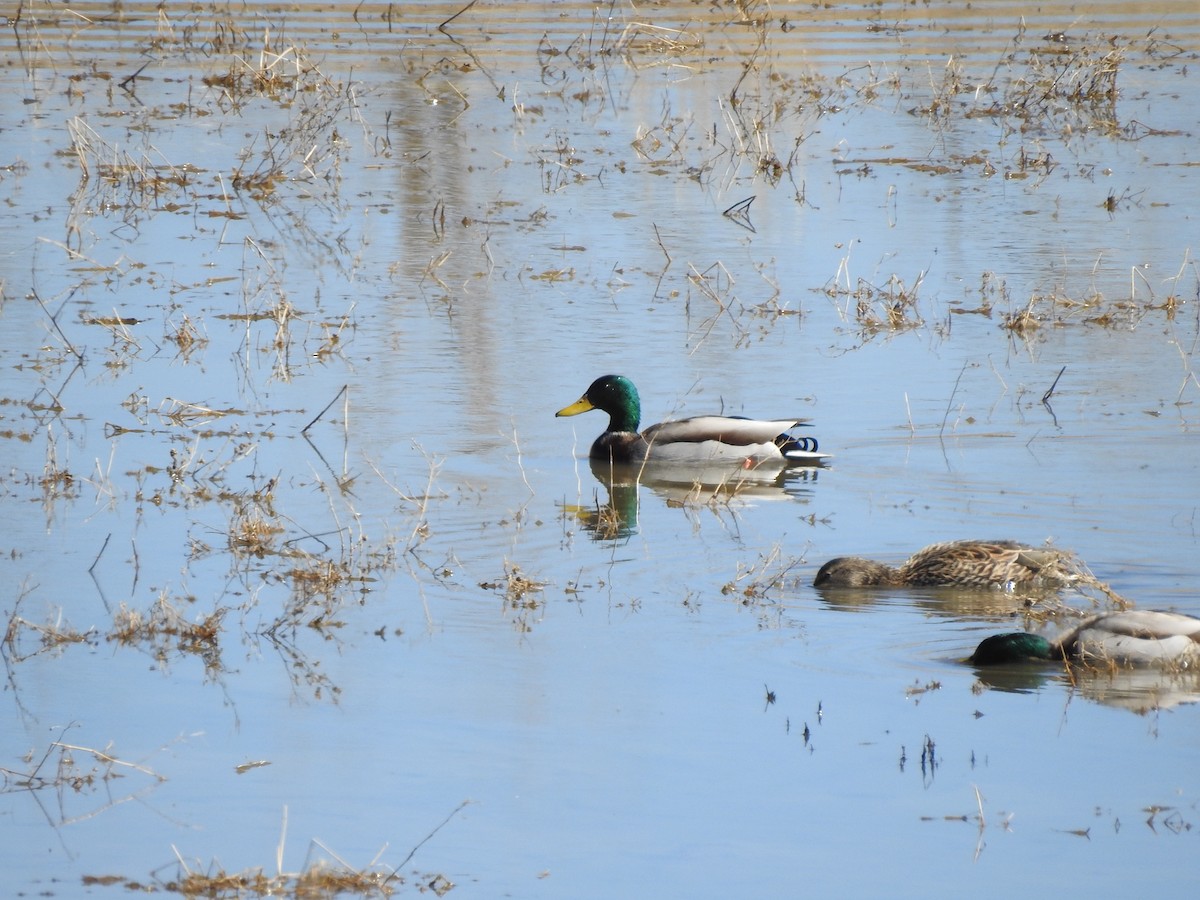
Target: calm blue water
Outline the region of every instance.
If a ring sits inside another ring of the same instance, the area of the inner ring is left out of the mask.
[[[400,874],[450,878],[455,894],[536,896],[998,893],[1017,870],[1047,889],[1121,893],[1146,885],[1179,890],[1194,881],[1200,685],[1163,676],[1071,679],[1052,669],[988,688],[962,660],[984,635],[1021,624],[1021,600],[888,590],[839,602],[808,587],[823,560],[852,552],[897,562],[929,542],[964,537],[1054,540],[1137,605],[1198,614],[1195,215],[1200,188],[1189,161],[1200,112],[1191,89],[1200,37],[1186,3],[1043,5],[1034,14],[1003,3],[760,8],[762,32],[729,10],[674,3],[638,10],[564,2],[471,8],[444,35],[435,28],[461,6],[410,3],[388,22],[385,8],[193,11],[87,5],[92,25],[45,5],[8,31],[1,79],[0,428],[6,674],[0,831],[12,852],[0,885],[67,898],[123,890],[82,885],[84,875],[167,882],[182,870],[276,873],[323,860],[392,869],[433,831]],[[811,417],[830,467],[713,500],[666,484],[608,492],[584,457],[604,417],[553,418],[604,371],[625,372],[641,387],[645,422],[701,412]],[[1115,108],[1056,99],[1030,119],[994,109],[1057,64],[1061,29],[1079,66],[1122,46]],[[119,620],[158,609],[191,623],[220,611],[219,640],[204,656],[169,633],[127,644],[111,639]],[[298,83],[230,93],[225,76],[249,64]],[[881,328],[892,280],[917,295],[902,329]],[[947,115],[927,116],[952,57],[963,69]],[[39,628],[87,632],[89,643],[42,648]],[[595,509],[614,501],[623,516],[617,537],[593,528]],[[1001,325],[1028,306],[1042,325],[1017,334]],[[721,214],[750,196],[749,230]],[[266,525],[264,553],[232,538]],[[312,579],[332,566],[350,577],[323,590]],[[186,351],[171,339],[188,323],[198,340]],[[280,177],[253,188],[235,178],[270,171]],[[119,83],[149,59],[132,93]],[[507,591],[513,569],[534,584]]]

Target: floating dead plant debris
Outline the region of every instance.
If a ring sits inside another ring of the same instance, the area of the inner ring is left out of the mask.
[[[221,669],[219,642],[222,630],[222,621],[229,609],[222,607],[190,621],[164,591],[147,611],[134,610],[122,602],[114,617],[113,627],[106,636],[107,640],[126,645],[144,644],[161,663],[172,653],[192,653],[202,657],[207,669]]]
[[[166,339],[177,345],[184,358],[188,357],[193,349],[207,345],[209,339],[202,334],[194,322],[187,314],[183,314],[182,319],[178,324],[173,326],[169,325],[166,334]]]
[[[199,5],[175,14],[188,22],[174,26],[166,11],[160,8],[155,58],[164,57],[175,51],[187,56],[198,51],[216,67],[200,79],[206,90],[182,103],[151,109],[138,102],[131,110],[115,110],[91,123],[82,114],[67,122],[72,154],[80,166],[80,186],[71,199],[77,218],[84,219],[98,211],[134,223],[139,212],[186,212],[231,220],[245,219],[246,213],[239,205],[247,199],[263,205],[273,203],[282,186],[318,179],[337,184],[341,156],[347,146],[338,129],[356,117],[357,88],[329,81],[303,47],[277,44],[270,27],[248,33],[227,17],[205,15]],[[234,147],[227,164],[207,170],[189,163],[169,160],[144,137],[153,121],[241,113],[249,120],[264,103],[289,109],[289,127],[251,133],[249,145]],[[119,83],[123,90],[134,93],[143,66]],[[67,237],[83,240],[79,229],[70,230]],[[198,209],[205,200],[215,201],[211,209]]]
[[[756,198],[755,195],[734,204],[723,211],[722,215],[730,219],[748,230],[752,232],[756,232],[749,213],[751,205]]]
[[[215,409],[202,404],[189,402],[167,397],[162,402],[155,412],[164,422],[172,425],[193,427],[227,415],[245,414],[243,410],[233,408],[223,409]]]
[[[939,690],[942,686],[941,682],[935,680],[922,684],[917,681],[905,688],[905,695],[906,699],[913,699],[931,691]]]
[[[479,586],[487,590],[504,590],[505,606],[512,609],[536,609],[539,605],[537,599],[528,595],[541,593],[548,583],[531,578],[523,574],[517,565],[505,560],[504,565],[505,574],[503,580],[479,582]]]
[[[631,142],[631,146],[646,162],[661,165],[673,160],[682,161],[683,141],[686,130],[683,122],[672,121],[652,128],[639,126],[635,139]]]
[[[523,574],[518,566],[505,559],[504,566],[505,574],[503,580],[479,582],[479,586],[487,590],[504,590],[503,611],[516,613],[512,624],[522,632],[528,632],[532,630],[531,616],[539,610],[544,610],[544,602],[539,598],[548,582],[533,579]]]
[[[0,793],[29,792],[52,790],[58,795],[58,808],[62,818],[59,824],[66,824],[95,816],[102,811],[140,795],[166,781],[165,777],[143,765],[122,760],[113,754],[111,746],[105,750],[67,743],[61,737],[77,723],[62,727],[60,740],[51,742],[39,757],[32,750],[23,760],[32,767],[23,771],[0,766]],[[103,789],[108,798],[102,807],[83,814],[67,816],[64,810],[68,796],[90,795]],[[113,785],[120,782],[133,792],[122,796],[113,796]],[[151,781],[142,783],[124,781],[135,774],[148,777]],[[90,758],[91,765],[87,765],[86,758]]]
[[[217,868],[209,872],[184,871],[178,878],[147,885],[131,880],[119,879],[127,890],[142,892],[159,890],[187,897],[231,898],[252,897],[332,898],[349,894],[364,897],[391,897],[404,881],[386,871],[367,869],[360,870],[326,863],[315,863],[301,872],[270,875],[260,869],[229,874]],[[84,883],[99,883],[94,877],[91,882],[86,875]]]
[[[98,634],[94,628],[81,632],[66,622],[61,609],[48,612],[48,620],[44,623],[33,622],[20,614],[20,606],[28,598],[31,589],[24,585],[15,600],[0,648],[6,660],[18,663],[37,655],[75,644],[96,644]],[[35,635],[38,645],[36,649],[22,648],[22,639],[25,634]]]
[[[759,555],[758,559],[752,564],[739,563],[735,577],[721,588],[721,593],[726,596],[738,596],[744,605],[754,604],[767,598],[770,593],[784,586],[793,579],[792,574],[804,561],[800,558],[783,556],[781,545],[775,544],[767,553]]]
[[[85,316],[83,320],[85,324],[98,325],[110,328],[114,328],[120,326],[128,326],[140,324],[143,320],[132,317],[125,317],[115,315],[106,317],[95,317]]]
[[[3,641],[6,652],[14,662],[20,662],[43,653],[62,649],[70,645],[79,644],[96,645],[99,633],[93,628],[81,632],[62,619],[62,610],[51,613],[48,621],[44,623],[37,623],[18,615],[15,610],[9,619]],[[22,649],[22,637],[25,634],[35,635],[38,645],[35,649]]]
[[[254,760],[235,766],[235,770],[236,774],[243,774],[254,769],[271,765],[270,760]]]
[[[228,530],[228,541],[230,550],[236,555],[249,554],[261,559],[268,554],[276,552],[275,540],[284,530],[274,519],[269,519],[256,510],[252,508],[237,512]]]
[[[844,318],[854,318],[865,337],[880,333],[911,330],[925,324],[919,310],[919,291],[926,274],[921,271],[909,288],[899,276],[893,274],[883,286],[878,286],[860,277],[852,289],[849,284],[849,274],[846,268],[847,260],[843,259],[838,275],[825,286],[824,293],[833,300],[846,298],[846,306],[840,308]],[[853,301],[853,314],[849,309]]]
[[[1200,294],[1200,275],[1189,251],[1176,273],[1160,282],[1159,290],[1165,290],[1167,295],[1160,297],[1140,266],[1131,270],[1129,296],[1112,298],[1093,288],[1076,293],[1064,285],[1057,285],[1048,291],[1032,294],[1024,306],[1010,310],[1002,318],[999,326],[1028,341],[1044,327],[1053,328],[1092,326],[1110,329],[1134,329],[1153,313],[1163,313],[1167,321],[1173,320],[1184,298]],[[1005,292],[1000,299],[1008,300]]]
[[[589,507],[573,504],[564,504],[562,508],[564,525],[572,517],[578,524],[595,539],[601,541],[611,541],[627,537],[636,530],[638,519],[636,488],[633,488],[632,499],[627,499],[625,491],[620,490],[617,498],[605,503],[601,501],[598,493],[594,494],[593,506]],[[620,498],[621,504],[615,501]]]
[[[552,284],[562,282],[574,280],[575,271],[572,267],[568,269],[563,269],[547,270],[540,273],[532,274],[530,279],[545,281]]]
[[[228,898],[255,897],[330,898],[351,895],[361,897],[392,897],[405,883],[404,878],[393,872],[378,868],[355,869],[341,864],[317,862],[299,872],[270,875],[260,869],[228,874],[218,867],[209,872],[186,871],[174,879],[144,883],[119,876],[83,876],[83,884],[101,886],[121,885],[131,892],[152,893],[162,891],[188,897]],[[456,885],[443,874],[414,875],[414,887],[421,893],[428,891],[439,897],[446,896]]]
[[[283,833],[276,849],[275,875],[258,868],[229,873],[215,860],[203,871],[194,863],[190,864],[174,846],[176,875],[165,879],[154,873],[150,883],[108,875],[84,876],[84,884],[108,886],[121,883],[127,890],[148,893],[163,891],[187,897],[228,898],[255,897],[331,898],[349,895],[364,897],[390,897],[407,882],[400,872],[423,845],[435,835],[471,801],[464,801],[411,850],[399,865],[391,867],[379,863],[378,857],[364,867],[353,867],[324,843],[315,839],[311,841],[304,866],[296,872],[286,872],[283,865],[288,815],[286,806],[283,815]],[[456,886],[442,873],[414,873],[410,874],[413,886],[422,893],[431,892],[442,898]]]
[[[1116,111],[1119,72],[1132,46],[1118,37],[1085,33],[1077,38],[1029,43],[1024,27],[1020,29],[988,79],[980,83],[971,80],[957,59],[946,65],[929,101],[910,111],[942,122],[959,109],[958,98],[971,97],[961,107],[966,118],[981,117],[1015,120],[1012,129],[1023,133],[1064,134],[1094,129],[1112,137],[1121,134]]]
[[[1137,327],[1145,316],[1156,309],[1165,310],[1170,317],[1174,311],[1173,303],[1161,306],[1124,300],[1110,300],[1097,291],[1077,297],[1056,291],[1051,293],[1032,295],[1024,306],[1006,313],[1000,323],[1001,327],[1022,338],[1031,337],[1044,327],[1059,328],[1074,326],[1095,326],[1108,329]]]
[[[301,688],[305,689],[305,696],[310,692],[313,699],[319,701],[328,700],[336,704],[343,690],[322,669],[320,660],[314,659],[304,652],[298,645],[299,630],[302,623],[298,622],[294,610],[286,611],[265,629],[255,635],[267,641],[278,655],[284,671],[298,700],[301,695]],[[329,634],[322,632],[322,636],[328,639]],[[319,625],[313,629],[320,631]]]
[[[949,312],[957,315],[976,314],[990,318],[996,305],[1000,303],[1011,304],[1006,282],[991,271],[986,271],[981,274],[979,292],[979,304],[975,307],[968,307],[964,305],[951,306]]]
[[[67,129],[72,141],[72,151],[79,163],[81,174],[81,185],[89,188],[88,192],[78,191],[76,203],[86,198],[91,204],[110,210],[149,209],[159,206],[172,198],[186,199],[185,192],[199,170],[189,165],[174,165],[165,161],[155,161],[145,150],[136,155],[114,142],[104,138],[81,117],[77,116],[67,121]]]
[[[679,60],[687,55],[700,53],[704,47],[704,39],[702,33],[675,28],[664,27],[644,22],[633,22],[625,27],[616,43],[615,51],[624,53],[631,67],[637,69],[679,64]]]
[[[345,566],[328,559],[313,558],[306,567],[294,567],[285,574],[292,581],[294,590],[297,595],[307,600],[318,594],[328,597],[332,595],[351,577]]]
[[[1006,314],[1003,319],[1001,326],[1019,336],[1026,337],[1041,328],[1042,320],[1035,309],[1036,298],[1032,298],[1025,307]]]
[[[1161,825],[1174,834],[1181,834],[1192,830],[1194,824],[1184,818],[1179,807],[1151,805],[1141,810],[1147,814],[1146,825],[1153,831],[1157,832],[1157,825]]]

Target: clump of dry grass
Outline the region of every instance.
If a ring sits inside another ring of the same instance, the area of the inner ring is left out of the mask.
[[[1009,309],[1003,316],[999,326],[1027,341],[1045,327],[1055,328],[1087,326],[1134,329],[1153,313],[1163,313],[1167,321],[1173,320],[1184,297],[1200,295],[1200,275],[1188,252],[1177,273],[1163,280],[1167,295],[1160,297],[1139,267],[1131,269],[1129,295],[1124,297],[1109,297],[1093,285],[1081,291],[1073,290],[1065,284],[1058,284],[1046,291],[1032,294],[1023,306]],[[1000,298],[1007,301],[1007,294]]]
[[[177,324],[170,324],[166,333],[166,339],[178,347],[182,355],[186,359],[194,349],[207,345],[208,339],[199,329],[191,317],[184,313],[181,321]]]
[[[322,842],[313,839],[303,868],[293,872],[285,871],[283,863],[286,842],[287,808],[284,808],[283,831],[275,852],[275,875],[258,868],[229,873],[215,861],[205,872],[188,863],[174,846],[177,873],[174,877],[163,879],[156,877],[151,885],[112,876],[87,876],[84,882],[90,884],[122,884],[129,890],[144,892],[167,891],[187,897],[257,897],[334,898],[349,894],[364,897],[391,897],[406,881],[399,873],[423,845],[441,830],[470,801],[464,801],[424,838],[413,847],[403,861],[395,867],[381,865],[377,858],[364,867],[353,867]],[[422,893],[430,892],[441,898],[454,888],[455,884],[442,873],[413,875],[414,887]],[[318,850],[323,858],[313,858]]]
[[[975,103],[964,111],[966,118],[985,117],[1002,120],[1013,120],[1012,129],[1024,133],[1055,133],[1067,136],[1082,130],[1097,131],[1114,136],[1120,133],[1116,104],[1119,92],[1118,77],[1132,45],[1118,36],[1084,34],[1076,38],[1063,33],[1046,34],[1033,43],[1022,26],[1013,39],[1010,48],[999,60],[991,77],[981,83],[971,85],[960,78],[947,78],[930,109],[944,112],[950,108],[947,95],[970,92],[976,100],[991,98],[986,104]],[[1000,73],[1008,73],[1008,79],[1001,81]]]
[[[37,623],[15,615],[10,618],[3,641],[14,653],[13,660],[19,662],[43,652],[59,649],[72,644],[95,644],[98,632],[93,628],[81,632],[62,620],[60,611],[52,620],[45,623]],[[26,653],[19,652],[18,645],[22,631],[36,633],[40,647],[32,652]]]
[[[784,556],[780,545],[776,544],[765,554],[761,554],[753,564],[738,564],[737,572],[733,579],[725,584],[721,589],[722,595],[741,598],[741,602],[746,605],[751,605],[768,598],[771,593],[785,586],[789,581],[796,568],[804,562],[801,558]]]
[[[19,614],[20,607],[29,594],[28,589],[22,589],[16,599],[6,627],[5,634],[0,644],[6,658],[18,663],[42,653],[60,649],[73,644],[94,644],[99,636],[94,628],[81,632],[66,622],[61,609],[49,614],[47,621],[43,623],[34,622]],[[37,649],[23,649],[22,639],[25,634],[36,635]]]
[[[135,610],[123,603],[114,615],[113,627],[106,636],[108,640],[126,645],[145,644],[159,661],[164,661],[171,651],[201,655],[208,669],[220,669],[220,641],[223,620],[229,609],[222,607],[190,621],[164,591],[146,611]]]
[[[60,739],[50,743],[40,757],[31,752],[25,756],[24,762],[33,766],[25,771],[0,766],[1,792],[53,790],[59,794],[59,809],[63,807],[66,794],[86,794],[101,786],[108,786],[135,773],[147,776],[152,780],[151,787],[167,779],[145,766],[120,759],[108,750],[104,750],[67,743]],[[62,728],[62,736],[77,724],[72,723]],[[89,766],[80,760],[84,757],[90,757],[93,764]],[[117,802],[110,797],[109,804]],[[64,818],[63,823],[71,820]]]
[[[79,164],[82,184],[90,186],[89,202],[95,206],[124,211],[157,208],[184,198],[194,179],[197,170],[188,165],[176,165],[165,159],[152,146],[131,150],[101,135],[80,116],[67,121],[67,128],[71,141],[72,152]]]
[[[548,582],[538,580],[523,574],[519,566],[505,559],[504,564],[504,580],[497,582],[484,582],[479,585],[488,589],[496,589],[503,587],[506,606],[513,609],[536,609],[539,604],[537,599],[531,595],[542,593]]]
[[[291,581],[296,595],[307,600],[318,594],[329,598],[350,579],[350,574],[345,566],[328,559],[312,558],[305,566],[294,566],[286,574]]]
[[[52,426],[48,426],[46,430],[47,439],[46,444],[46,456],[42,475],[40,483],[47,501],[62,496],[75,496],[76,490],[76,478],[59,458],[57,439]]]
[[[134,116],[172,120],[181,110],[146,109],[139,102],[132,111],[118,112],[100,125],[78,115],[67,123],[72,153],[79,165],[81,185],[72,198],[81,220],[98,208],[134,224],[144,211],[173,211],[216,203],[201,213],[230,219],[243,218],[237,191],[265,207],[283,186],[298,182],[339,182],[341,157],[348,145],[339,128],[361,123],[356,86],[331,82],[304,48],[281,41],[270,24],[249,32],[232,17],[197,3],[171,17],[160,7],[158,35],[150,43],[156,58],[177,52],[213,60],[213,70],[202,78],[205,89],[187,96],[186,116],[242,114],[250,121],[256,108],[270,103],[290,111],[289,127],[266,129],[250,135],[248,144],[231,156],[230,166],[204,167],[168,159],[147,138],[148,129]],[[140,68],[120,83],[120,87],[135,96]],[[81,230],[73,226],[67,233],[82,240]]]
[[[506,559],[504,563],[504,575],[502,579],[480,582],[479,586],[486,590],[504,590],[503,610],[516,613],[515,625],[523,632],[533,630],[529,616],[544,606],[540,596],[548,583],[529,577],[522,572],[519,566]]]
[[[854,318],[864,336],[871,336],[883,332],[897,332],[918,328],[925,323],[919,309],[920,289],[926,273],[920,272],[910,287],[895,273],[881,287],[859,277],[851,288],[847,255],[841,262],[837,275],[826,284],[823,293],[836,302],[845,300],[845,306],[839,305],[839,310],[844,319]],[[849,306],[853,302],[853,313]]]
[[[1068,38],[1047,35],[1042,45],[1029,53],[1027,71],[1014,81],[1005,102],[1009,110],[1027,120],[1051,117],[1056,111],[1055,104],[1066,103],[1094,124],[1112,127],[1116,126],[1115,103],[1118,95],[1117,78],[1127,51],[1118,37],[1085,35],[1076,41]]]
[[[1058,328],[1090,325],[1105,328],[1135,328],[1152,307],[1120,300],[1110,300],[1097,290],[1076,296],[1059,290],[1043,293],[1034,293],[1023,307],[1011,310],[1002,317],[1001,327],[1022,338],[1029,338],[1044,327]]]
[[[289,608],[266,628],[255,635],[267,641],[279,656],[285,674],[299,697],[301,688],[312,694],[313,699],[320,701],[328,699],[336,704],[343,690],[337,685],[322,667],[319,659],[312,658],[301,649],[298,642],[298,630],[303,623],[298,620],[295,608]],[[321,630],[322,623],[313,624],[314,629]]]
[[[335,897],[350,894],[363,897],[391,897],[402,884],[402,880],[385,871],[358,869],[318,862],[298,872],[270,875],[260,869],[231,873],[218,868],[207,872],[184,870],[179,877],[161,882],[161,889],[187,897],[266,897],[289,896],[299,898]],[[441,896],[454,885],[440,875],[434,877],[427,887]],[[147,889],[134,882],[125,882],[126,889],[141,890]],[[437,892],[442,883],[448,886]]]
[[[584,530],[600,541],[611,541],[626,537],[636,528],[637,518],[636,495],[631,516],[612,502],[602,502],[597,494],[594,498],[592,506],[563,505],[564,516],[573,516]]]
[[[236,511],[227,533],[229,549],[237,556],[249,554],[260,559],[277,551],[275,543],[276,539],[284,530],[274,518],[268,518],[255,508],[249,508]]]

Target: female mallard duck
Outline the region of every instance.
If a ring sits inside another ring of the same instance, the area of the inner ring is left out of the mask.
[[[825,563],[814,578],[814,587],[906,586],[942,586],[987,587],[1019,583],[1039,585],[1056,585],[1075,580],[1078,574],[1073,554],[1050,547],[1031,547],[1011,541],[960,540],[933,544],[918,551],[898,568],[858,557],[838,557]]]
[[[732,462],[751,468],[771,461],[816,466],[826,455],[819,452],[815,438],[797,438],[787,433],[788,429],[805,424],[808,420],[795,418],[770,421],[724,416],[699,416],[653,425],[638,433],[641,411],[638,392],[629,378],[617,375],[606,375],[595,380],[579,400],[557,412],[556,416],[571,416],[595,409],[609,413],[609,427],[591,444],[590,457],[595,460],[618,463],[639,463],[647,461],[694,464]]]
[[[1147,610],[1127,610],[1100,614],[1084,620],[1052,642],[1037,634],[1018,632],[989,636],[980,643],[969,661],[979,666],[1009,663],[1025,660],[1050,660],[1127,665],[1171,665],[1183,667],[1200,663],[1200,618],[1178,613]]]

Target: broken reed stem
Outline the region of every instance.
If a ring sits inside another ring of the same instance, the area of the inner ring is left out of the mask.
[[[279,841],[276,852],[276,857],[277,875],[283,876],[283,862],[288,822],[288,808],[286,804],[282,808],[281,828]]]
[[[57,316],[50,313],[36,289],[31,292],[38,303],[50,320],[55,330],[62,339],[68,349],[81,363],[83,359],[82,353],[77,350],[62,330],[57,321]]]
[[[312,420],[301,429],[301,433],[304,434],[336,403],[339,398],[348,392],[348,385],[344,384],[335,396]]]
[[[535,496],[536,492],[528,480],[523,464],[523,460],[516,427],[514,420],[513,425],[513,430],[512,441],[516,451],[518,467],[525,485],[528,489],[531,496]]]
[[[103,554],[111,538],[111,532],[109,532],[104,541],[99,551],[93,561],[87,572],[92,573]]]
[[[457,12],[442,22],[438,27],[438,31],[445,31],[449,24],[472,8],[478,0],[470,0],[469,3]]]
[[[653,225],[658,245],[664,254],[667,260],[667,266],[669,267],[673,260],[662,240],[661,235],[656,224]]]
[[[134,763],[123,761],[97,749],[78,745],[67,744],[60,741],[54,741],[51,746],[66,750],[89,753],[100,762],[110,766],[119,766],[126,767],[150,776],[159,781],[166,781],[166,777],[157,773],[146,767]]]
[[[951,394],[948,400],[946,408],[939,432],[940,438],[944,433],[950,410],[960,382],[967,365],[965,361],[957,377]]]
[[[433,837],[456,815],[463,809],[473,801],[468,800],[464,800],[450,813],[434,829],[412,848],[403,861],[393,869],[392,873],[384,880],[384,884],[397,877],[398,873],[413,857],[420,848],[422,846]]]
[[[1043,395],[1041,399],[1043,404],[1047,403],[1052,396],[1058,383],[1066,369],[1065,365],[1062,367],[1049,388]]]

